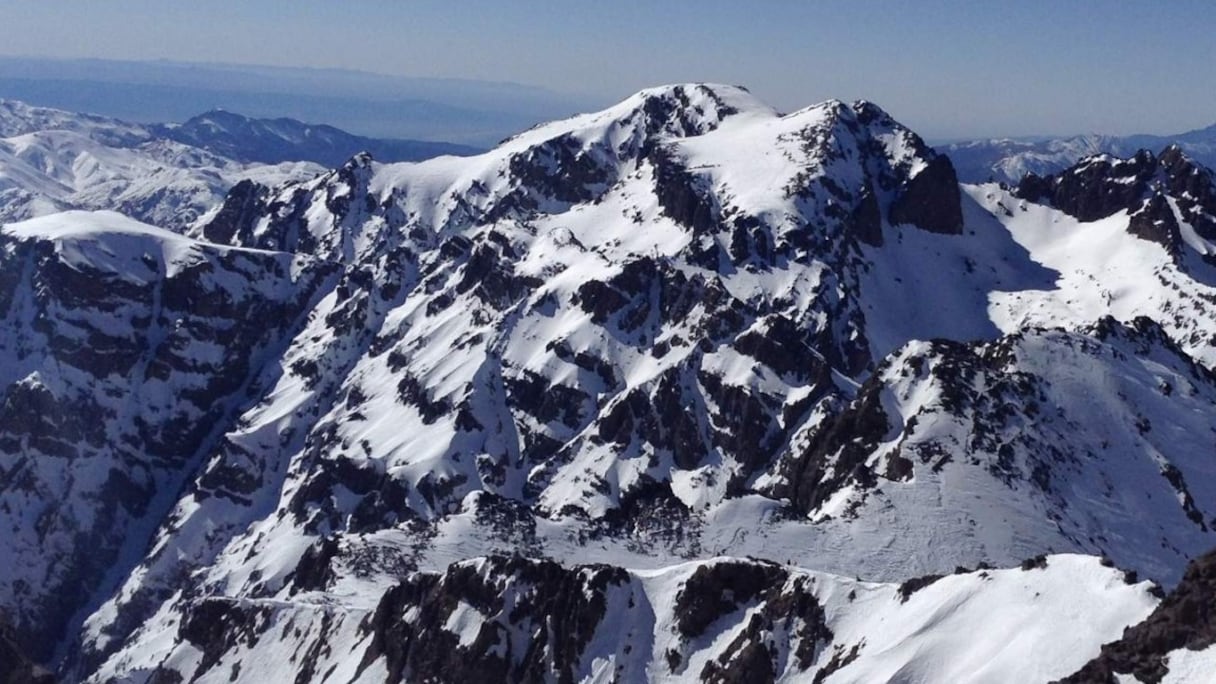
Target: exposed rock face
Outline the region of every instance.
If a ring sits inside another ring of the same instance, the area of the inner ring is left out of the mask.
[[[631,582],[627,574],[616,568],[590,567],[571,572],[552,562],[491,558],[478,565],[453,566],[441,577],[419,576],[388,591],[364,627],[373,637],[363,659],[364,666],[383,656],[390,681],[535,681],[552,677],[561,682],[575,682],[585,650],[606,616],[609,592]],[[465,619],[471,621],[456,635],[447,626]],[[518,631],[532,636],[522,643],[507,636]]]
[[[1150,151],[1142,150],[1127,161],[1104,156],[1087,159],[1056,175],[1043,179],[1030,174],[1018,186],[1018,196],[1033,201],[1046,201],[1068,214],[1086,222],[1101,219],[1128,208],[1141,199],[1157,172],[1157,159]]]
[[[1164,172],[1163,186],[1175,200],[1180,214],[1204,240],[1216,240],[1216,216],[1213,212],[1216,208],[1216,183],[1212,170],[1198,163],[1190,157],[1178,145],[1171,145],[1162,151],[1159,158],[1159,163]]]
[[[132,563],[131,553],[142,553],[149,534],[214,438],[215,427],[232,421],[232,412],[248,400],[247,386],[292,331],[327,269],[287,255],[219,249],[144,227],[116,216],[102,218],[95,231],[55,235],[55,222],[98,220],[83,216],[35,221],[27,234],[0,236],[0,269],[14,276],[3,284],[4,326],[0,346],[6,362],[0,378],[0,484],[5,497],[0,512],[7,522],[6,547],[15,559],[0,575],[18,640],[31,654],[44,659],[73,615],[102,588],[117,564]]]
[[[1132,675],[1137,681],[1158,683],[1169,673],[1168,654],[1181,650],[1200,651],[1216,645],[1216,551],[1197,558],[1189,564],[1181,582],[1167,594],[1155,611],[1143,622],[1128,628],[1120,639],[1103,646],[1101,654],[1075,673],[1058,681],[1064,684],[1106,684],[1118,681],[1118,675]]]
[[[55,678],[51,672],[30,659],[26,655],[16,642],[10,628],[0,622],[0,684],[54,684]]]
[[[891,208],[891,221],[895,223],[909,223],[931,232],[947,234],[961,234],[963,224],[957,178],[949,159],[943,155],[932,159],[926,167],[909,181]]]
[[[1015,194],[1026,200],[1048,203],[1082,221],[1095,221],[1126,210],[1130,216],[1129,231],[1137,237],[1159,243],[1173,255],[1178,255],[1182,244],[1179,219],[1204,240],[1216,240],[1216,188],[1211,171],[1192,160],[1176,145],[1169,145],[1157,156],[1145,149],[1126,160],[1103,156],[1085,159],[1070,168],[1048,177],[1029,174],[1018,184]],[[1203,247],[1202,256],[1208,256],[1210,251]]]
[[[1169,202],[1163,194],[1155,193],[1145,200],[1141,206],[1130,214],[1128,231],[1137,237],[1161,244],[1171,255],[1177,255],[1182,243],[1179,226]]]
[[[220,209],[203,229],[202,234],[206,240],[221,244],[240,244],[252,242],[251,228],[254,222],[266,213],[265,196],[269,189],[250,180],[246,179],[239,182],[228,192]]]
[[[1147,584],[1126,584],[1117,569],[1102,567],[1096,558],[1053,556],[1031,570],[965,570],[915,588],[870,583],[753,560],[716,559],[658,571],[638,572],[600,565],[564,567],[550,561],[503,557],[466,560],[437,573],[411,573],[384,589],[372,606],[340,610],[324,602],[206,598],[184,603],[182,619],[166,640],[169,653],[148,670],[152,681],[254,680],[272,673],[278,680],[302,682],[594,681],[609,678],[621,681],[758,682],[793,681],[881,681],[924,668],[952,679],[973,674],[977,657],[990,672],[1017,680],[1058,676],[1080,665],[1087,651],[1097,652],[1097,639],[1115,636],[1124,622],[1142,619],[1153,607]],[[1062,650],[1045,629],[1024,629],[1025,646],[1046,658],[1044,663],[1030,662],[1004,640],[984,640],[961,654],[949,639],[910,643],[901,633],[937,628],[956,630],[983,624],[1021,631],[1035,621],[994,611],[995,602],[1012,599],[1044,603],[1038,612],[1056,628],[1092,630],[1094,638]],[[1099,582],[1068,586],[1086,576]],[[1076,606],[1089,607],[1089,616],[1078,616]],[[950,611],[933,610],[946,602]]]
[[[0,512],[31,561],[0,573],[22,646],[41,659],[62,645],[66,680],[261,678],[280,667],[300,681],[492,676],[576,681],[598,676],[726,681],[830,676],[852,668],[860,681],[894,679],[840,615],[856,600],[869,614],[932,617],[935,602],[989,580],[977,574],[878,590],[792,569],[801,563],[895,583],[983,562],[1014,566],[1029,557],[1036,576],[1070,570],[1047,551],[1102,553],[1146,577],[1173,582],[1188,558],[1213,546],[1216,488],[1207,465],[1216,381],[1205,368],[1216,353],[1201,305],[1216,300],[1198,261],[1190,272],[1116,226],[1123,254],[1148,255],[1144,299],[1117,301],[1114,292],[1063,289],[1068,273],[1038,265],[1056,250],[1012,234],[1023,214],[1048,226],[1063,213],[983,188],[960,195],[950,164],[873,104],[832,102],[781,116],[738,88],[695,85],[647,90],[607,110],[534,128],[480,157],[386,166],[360,154],[321,177],[271,188],[241,184],[195,241],[98,214],[3,228],[0,437]],[[1182,204],[1166,188],[1127,229],[1195,247],[1187,222],[1157,223]],[[1132,168],[1113,163],[1073,182],[1078,212],[1121,198],[1107,181]],[[1034,308],[1060,317],[1067,329],[1031,327],[1008,300],[1057,294],[1064,304]],[[1130,592],[1111,609],[1110,630],[1141,618],[1141,592]],[[1006,588],[1028,602],[1041,587],[1021,577]],[[768,561],[708,560],[749,554]],[[1175,154],[1160,169],[1186,166]]]

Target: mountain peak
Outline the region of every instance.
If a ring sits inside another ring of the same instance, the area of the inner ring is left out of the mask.
[[[877,123],[889,125],[894,123],[894,119],[882,108],[873,102],[862,99],[858,99],[851,104],[851,108],[857,115],[859,120],[864,124],[868,125],[872,123]]]
[[[1098,157],[1045,185],[1056,206],[1016,200],[1004,187],[959,185],[951,163],[874,103],[833,100],[782,115],[734,85],[676,84],[640,91],[612,107],[535,128],[482,155],[385,164],[349,149],[328,173],[273,186],[251,177],[235,185],[196,240],[104,215],[65,214],[0,228],[0,377],[0,539],[22,563],[0,564],[0,653],[10,624],[16,648],[38,658],[68,651],[67,679],[102,681],[277,677],[312,681],[486,679],[507,671],[528,678],[616,677],[724,681],[751,677],[879,681],[927,671],[946,681],[976,676],[977,640],[1037,682],[1075,669],[1153,607],[1150,593],[1111,564],[1169,582],[1216,534],[1210,439],[1216,428],[1215,358],[1212,270],[1197,260],[1169,260],[1159,247],[1206,235],[1211,181],[1175,149],[1125,159]],[[268,135],[293,135],[289,120],[251,120]],[[211,111],[196,119],[237,130],[241,116]],[[1007,649],[1009,633],[1032,634],[1044,647]],[[1066,211],[1104,213],[1109,221],[1079,221]]]
[[[742,87],[718,84],[689,83],[665,85],[644,89],[605,109],[539,125],[504,141],[503,145],[522,147],[537,145],[544,141],[569,136],[586,141],[609,142],[631,155],[650,147],[646,144],[661,137],[681,138],[698,136],[717,129],[726,119],[742,113],[755,113],[775,117],[776,111]]]
[[[753,111],[772,112],[772,108],[742,86],[713,83],[692,83],[670,84],[642,89],[622,102],[624,106],[638,101],[647,102],[659,101],[680,103],[691,108],[702,108],[707,115],[723,118],[741,112]]]

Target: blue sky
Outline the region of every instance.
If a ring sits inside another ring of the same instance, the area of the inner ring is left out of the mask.
[[[345,2],[302,0],[171,2],[164,0],[63,0],[56,2],[0,0],[0,54],[173,60],[348,68],[399,75],[453,77],[525,83],[615,100],[645,86],[678,81],[713,81],[743,84],[774,105],[788,110],[829,98],[873,100],[930,138],[1095,131],[1171,133],[1216,123],[1216,2],[1187,0],[1160,2],[963,2],[924,0],[917,2],[817,1],[534,2],[349,0]]]

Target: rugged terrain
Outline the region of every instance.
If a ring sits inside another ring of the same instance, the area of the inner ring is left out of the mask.
[[[646,90],[610,109],[534,128],[479,156],[385,165],[364,154],[319,177],[282,183],[238,182],[215,211],[171,233],[109,212],[72,212],[6,225],[1,233],[0,529],[20,560],[0,574],[0,599],[16,647],[73,681],[250,681],[289,672],[298,682],[508,678],[866,681],[1047,681],[1077,672],[1128,628],[1172,604],[1158,585],[1194,596],[1187,564],[1216,545],[1216,323],[1207,307],[1216,305],[1216,188],[1211,173],[1176,146],[1122,160],[1103,156],[1017,186],[960,185],[950,162],[872,103],[830,101],[783,116],[738,87],[691,85]],[[1172,646],[1153,665],[1175,674],[1195,665]]]
[[[375,139],[354,135],[330,126],[314,126],[290,119],[255,119],[224,111],[211,111],[178,124],[136,124],[109,118],[32,106],[14,100],[0,100],[0,220],[13,221],[71,209],[114,210],[157,226],[182,231],[220,204],[228,190],[244,179],[270,185],[311,178],[365,150],[386,161],[418,160],[446,154],[471,154],[478,150],[465,146],[409,140]]]
[[[1028,173],[1043,175],[1056,173],[1072,166],[1084,158],[1102,154],[1128,158],[1141,150],[1160,150],[1171,145],[1178,145],[1192,158],[1207,166],[1216,165],[1216,124],[1207,127],[1173,135],[1149,135],[1145,134],[1125,136],[1090,134],[1056,138],[971,140],[940,145],[940,150],[950,157],[960,178],[965,182],[979,183],[991,181],[1016,184]]]

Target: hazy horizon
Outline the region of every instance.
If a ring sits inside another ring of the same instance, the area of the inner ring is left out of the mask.
[[[577,102],[607,104],[647,86],[692,81],[740,84],[780,109],[792,110],[830,98],[872,100],[924,135],[938,140],[1078,134],[1180,133],[1216,122],[1216,78],[1206,66],[1216,54],[1216,46],[1208,37],[1216,26],[1216,8],[1202,2],[1092,7],[1069,3],[1027,2],[1010,6],[937,0],[902,8],[879,2],[780,3],[672,2],[657,6],[631,1],[610,6],[472,2],[456,7],[436,2],[397,3],[372,0],[334,5],[315,1],[242,3],[227,0],[195,6],[128,0],[107,3],[65,2],[55,6],[0,0],[6,20],[0,30],[4,55],[58,59],[91,59],[232,66],[330,69],[415,79],[449,79],[540,88]]]

